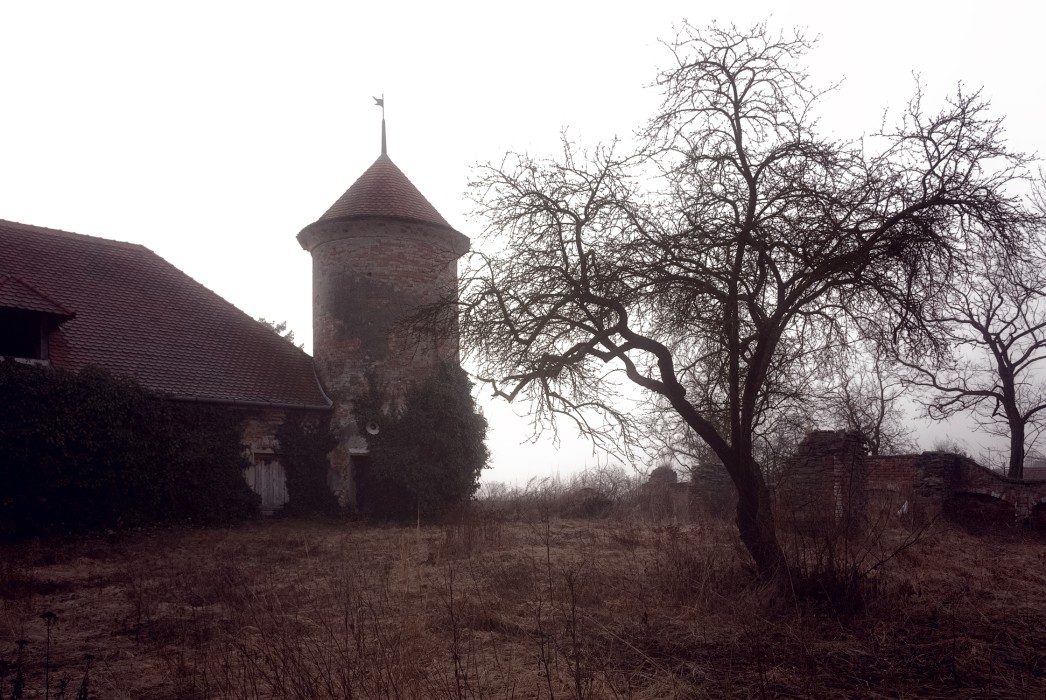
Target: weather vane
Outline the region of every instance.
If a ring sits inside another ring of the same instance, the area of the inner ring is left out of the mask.
[[[381,97],[373,97],[376,106],[380,106],[382,110],[382,125],[381,148],[381,155],[387,155],[386,138],[385,113],[385,105],[384,92]]]

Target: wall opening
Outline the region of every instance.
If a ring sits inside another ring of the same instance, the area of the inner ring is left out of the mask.
[[[971,531],[981,531],[1002,529],[1014,526],[1017,522],[1015,506],[1007,501],[986,494],[978,493],[961,492],[953,495],[945,504],[945,514],[951,519],[963,525]]]

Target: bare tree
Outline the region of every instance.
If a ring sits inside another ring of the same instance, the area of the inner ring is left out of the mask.
[[[820,401],[819,419],[835,427],[857,432],[864,436],[870,455],[897,454],[914,450],[913,431],[908,421],[902,399],[909,392],[899,368],[879,347],[859,343],[840,354],[839,361],[834,371],[834,380],[827,389]]]
[[[663,400],[718,457],[738,490],[738,532],[761,574],[774,577],[788,566],[777,538],[766,479],[755,456],[755,436],[767,413],[793,386],[792,376],[840,336],[840,318],[855,310],[891,318],[898,335],[915,332],[914,319],[974,238],[1004,239],[1025,214],[1002,190],[1025,165],[999,143],[999,122],[986,116],[984,102],[976,95],[958,94],[939,113],[926,115],[917,95],[897,127],[881,137],[882,149],[872,154],[860,143],[838,143],[818,136],[812,110],[821,94],[810,87],[799,61],[812,44],[800,35],[774,35],[761,24],[749,30],[685,27],[669,46],[675,63],[657,78],[665,99],[642,133],[642,144],[628,154],[618,142],[586,152],[564,138],[563,155],[552,160],[511,153],[500,163],[480,168],[472,185],[493,254],[475,256],[461,288],[461,339],[497,396],[530,399],[539,416],[568,415],[593,436],[605,438],[611,425],[630,438],[634,418],[613,402],[624,380]]]
[[[911,382],[932,392],[925,403],[930,418],[941,420],[962,412],[970,412],[986,431],[1009,439],[1008,477],[1022,479],[1025,455],[1046,424],[1046,378],[1040,366],[1046,361],[1046,260],[1040,243],[1018,256],[984,254],[980,265],[955,278],[941,308],[926,319],[939,341],[939,352],[903,357],[904,364],[912,370]]]
[[[762,391],[757,420],[753,427],[753,454],[767,480],[773,480],[780,467],[793,455],[804,436],[810,431],[825,425],[825,416],[829,414],[824,400],[838,383],[834,377],[822,377],[825,368],[792,358],[793,373],[786,377],[789,381],[770,384]],[[664,397],[654,394],[645,411],[632,414],[640,442],[647,452],[686,471],[703,474],[710,466],[720,464],[719,456],[694,431]],[[692,386],[696,380],[690,376],[685,383]],[[726,426],[718,426],[725,433]]]

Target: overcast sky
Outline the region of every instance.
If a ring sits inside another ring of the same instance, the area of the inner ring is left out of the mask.
[[[670,55],[661,43],[684,18],[699,26],[716,21],[744,25],[763,19],[780,28],[802,27],[821,41],[809,58],[811,79],[820,86],[846,79],[825,105],[823,127],[847,139],[877,130],[884,109],[903,110],[919,73],[929,102],[936,105],[962,82],[968,90],[983,87],[997,115],[1005,115],[1010,144],[1019,150],[1046,153],[1043,123],[1046,77],[1042,69],[1043,9],[1031,1],[826,3],[578,2],[481,3],[431,2],[35,2],[0,0],[0,218],[143,244],[253,316],[284,320],[311,347],[310,257],[294,240],[298,230],[318,218],[379,154],[380,114],[371,97],[386,94],[390,156],[451,224],[468,235],[476,233],[463,192],[475,162],[499,159],[508,148],[551,154],[564,127],[585,144],[630,135],[659,102],[649,85]],[[595,458],[581,445],[519,447],[529,428],[504,408],[488,405],[495,463],[487,479],[524,480],[532,474],[567,473]]]

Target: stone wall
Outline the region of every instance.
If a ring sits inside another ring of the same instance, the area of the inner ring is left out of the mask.
[[[690,482],[678,482],[670,485],[668,489],[668,498],[673,522],[682,523],[695,521],[695,490]]]
[[[883,517],[903,516],[916,524],[924,524],[945,513],[961,521],[978,522],[1031,522],[1046,521],[1046,481],[1032,480],[1013,480],[986,468],[964,456],[941,452],[925,452],[920,454],[889,456],[864,456],[863,487],[867,518],[873,522]],[[827,468],[832,459],[832,450],[824,447],[834,433],[816,432],[809,435],[799,449],[800,455],[821,455],[825,462],[824,474],[829,483],[838,483],[838,475]],[[828,484],[815,485],[815,469],[808,465],[805,472],[814,494],[824,494]],[[835,434],[841,442],[835,451],[847,451],[845,435]]]
[[[639,505],[641,513],[646,517],[655,522],[676,522],[677,516],[675,509],[675,504],[671,495],[672,489],[678,485],[678,476],[670,467],[662,466],[654,469],[649,476],[647,482],[641,485],[639,493]]]
[[[902,484],[914,484],[918,470],[918,462],[921,455],[905,455],[875,456],[869,455],[865,457],[866,486],[870,489],[897,489]]]
[[[865,457],[865,483],[867,511],[870,522],[875,523],[898,517],[908,521],[921,520],[926,517],[925,510],[915,497],[916,484],[919,471],[919,455],[906,455],[874,456],[870,455]],[[934,512],[939,509],[931,508]]]
[[[1021,520],[1029,518],[1037,507],[1046,504],[1046,481],[1015,480],[983,467],[972,460],[962,457],[957,457],[956,474],[954,482],[962,492],[982,495],[1004,500],[1012,504],[1017,518]]]

